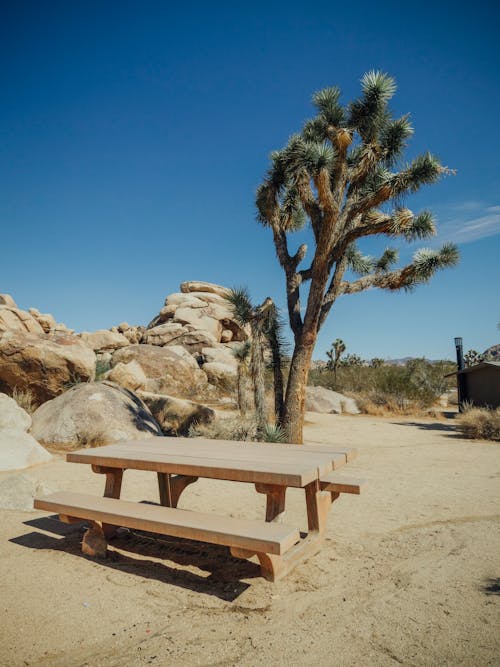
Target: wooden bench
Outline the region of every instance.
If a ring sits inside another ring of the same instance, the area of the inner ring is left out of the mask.
[[[330,492],[337,497],[341,493],[355,494],[359,495],[362,489],[368,484],[367,480],[348,478],[335,472],[332,472],[326,475],[321,475],[320,480],[320,484],[321,490]]]
[[[85,494],[70,492],[58,492],[42,498],[35,498],[34,508],[58,513],[62,521],[69,523],[84,520],[93,522],[88,532],[99,535],[106,551],[106,544],[102,528],[97,522],[115,525],[177,537],[191,539],[230,547],[232,554],[237,557],[247,557],[254,554],[258,556],[263,577],[273,582],[288,570],[281,568],[281,557],[300,540],[299,530],[277,523],[235,518],[174,508],[127,501],[105,497],[96,497]]]

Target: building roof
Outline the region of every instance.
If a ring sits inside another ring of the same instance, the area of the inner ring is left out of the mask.
[[[465,374],[473,372],[486,367],[492,367],[500,369],[500,362],[496,361],[485,361],[476,365],[462,369],[464,370],[455,371],[446,375],[445,377],[450,377],[454,375],[461,374]]]

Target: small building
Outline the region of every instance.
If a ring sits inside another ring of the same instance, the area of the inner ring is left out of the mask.
[[[462,395],[461,400],[472,404],[477,407],[484,407],[495,408],[500,407],[500,362],[494,361],[486,361],[479,364],[460,370],[456,374],[462,382]]]

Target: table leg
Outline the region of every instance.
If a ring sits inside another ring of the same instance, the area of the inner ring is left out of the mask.
[[[309,533],[316,533],[322,538],[326,529],[326,523],[329,509],[332,501],[330,492],[321,491],[319,480],[314,481],[305,487],[305,493]]]
[[[266,522],[276,522],[281,523],[284,517],[285,507],[286,487],[282,486],[267,484],[255,483],[256,492],[266,494]]]
[[[174,475],[167,473],[158,472],[157,474],[160,500],[160,504],[167,507],[177,507],[180,496],[187,486],[197,481],[198,477],[182,475]]]
[[[107,475],[105,484],[104,497],[120,499],[121,488],[124,469],[115,468],[108,468],[96,465],[92,465],[92,469],[94,472]],[[107,540],[114,536],[116,530],[119,526],[102,523],[102,530]]]

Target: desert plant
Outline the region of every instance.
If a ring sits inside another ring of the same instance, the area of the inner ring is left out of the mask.
[[[294,336],[294,349],[285,396],[284,422],[291,442],[302,442],[307,377],[318,333],[338,297],[375,287],[390,290],[408,289],[429,281],[435,271],[455,264],[459,259],[455,245],[446,244],[439,250],[424,249],[417,251],[406,267],[393,269],[398,253],[389,247],[378,260],[363,256],[354,244],[366,236],[381,235],[412,241],[429,237],[435,233],[434,219],[428,211],[415,215],[401,204],[405,196],[451,172],[429,153],[416,157],[411,163],[394,170],[413,131],[408,116],[393,119],[388,104],[396,89],[394,78],[379,72],[369,72],[362,77],[362,95],[345,107],[340,104],[340,90],[334,87],[321,90],[312,97],[318,114],[305,124],[301,132],[292,136],[284,149],[271,153],[271,166],[257,192],[258,221],[271,229],[278,259],[285,273],[289,320]],[[309,219],[314,245],[313,257],[309,266],[300,268],[308,252],[304,243],[294,252],[289,247],[289,234],[303,227]],[[301,288],[306,284],[307,304],[301,307]],[[349,279],[348,270],[361,275],[359,279]]]
[[[342,355],[346,349],[346,345],[341,339],[337,338],[332,344],[330,350],[326,352],[328,359],[327,368],[333,372],[335,378],[336,378],[338,366]]]
[[[252,380],[258,432],[263,435],[267,422],[267,409],[265,399],[265,372],[264,351],[266,347],[270,350],[274,381],[275,410],[279,422],[283,411],[283,377],[281,364],[283,343],[279,314],[272,299],[268,298],[259,306],[253,306],[247,288],[241,287],[229,290],[226,298],[231,305],[234,317],[241,326],[250,326],[251,331],[250,348],[250,373]]]
[[[90,448],[102,446],[109,444],[109,437],[103,430],[89,426],[86,430],[82,430],[77,433],[76,438],[78,446],[83,447]]]
[[[248,340],[243,342],[238,346],[233,348],[233,355],[236,359],[238,363],[237,372],[237,397],[239,410],[242,417],[245,417],[250,403],[247,388],[248,383],[250,348],[250,341]]]
[[[500,441],[500,408],[494,409],[467,407],[458,420],[458,428],[466,438]]]
[[[17,402],[18,406],[25,410],[28,414],[32,414],[36,410],[35,400],[33,394],[29,389],[21,390],[16,387],[15,386],[12,392],[12,398]]]
[[[278,424],[274,425],[267,424],[264,430],[263,437],[264,442],[277,443],[282,443],[286,442],[286,432],[283,427]]]
[[[238,416],[239,417],[218,419],[208,424],[199,424],[191,426],[188,433],[189,437],[203,437],[211,439],[242,441],[249,441],[256,440],[257,434],[257,428],[255,420]]]

